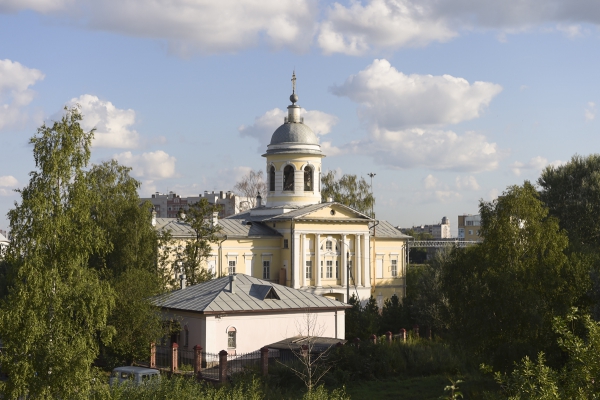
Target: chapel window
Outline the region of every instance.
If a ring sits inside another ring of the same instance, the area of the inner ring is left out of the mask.
[[[289,165],[284,168],[284,175],[283,190],[286,191],[294,191],[294,167],[290,165]]]
[[[332,245],[332,241],[328,240],[327,242],[326,240],[326,250],[332,250],[333,246]]]
[[[304,191],[313,191],[313,171],[311,167],[307,165],[304,169]]]
[[[269,190],[271,191],[275,191],[275,168],[274,166],[270,166],[269,171]]]
[[[236,330],[234,327],[230,327],[228,330],[228,349],[235,349],[236,347]]]

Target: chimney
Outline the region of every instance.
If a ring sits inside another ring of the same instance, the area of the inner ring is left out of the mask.
[[[151,222],[152,226],[156,226],[157,223],[156,218],[157,213],[156,212],[153,206],[151,214]]]
[[[233,274],[229,276],[230,288],[230,290],[231,294],[235,294],[235,282],[236,278],[235,274]]]
[[[260,192],[258,192],[258,194],[256,198],[256,207],[262,207],[262,198],[260,194]]]
[[[180,277],[180,287],[181,289],[185,289],[186,287],[186,276],[185,274],[181,274]]]
[[[218,217],[219,213],[216,211],[214,211],[212,217],[212,225],[213,227],[218,225]]]

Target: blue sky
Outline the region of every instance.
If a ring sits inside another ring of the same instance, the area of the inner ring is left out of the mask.
[[[4,216],[18,196],[11,190],[26,185],[34,165],[28,140],[42,122],[56,119],[66,104],[81,103],[87,127],[97,127],[92,162],[114,158],[133,168],[133,175],[143,183],[141,195],[172,190],[183,195],[195,195],[206,190],[229,190],[250,169],[264,169],[262,154],[273,130],[282,122],[291,89],[291,71],[296,68],[299,104],[306,109],[305,121],[318,133],[326,155],[323,168],[365,176],[373,171],[377,216],[402,226],[439,222],[443,216],[449,216],[455,234],[457,214],[477,212],[479,199],[492,200],[509,185],[537,179],[543,167],[567,162],[572,155],[596,153],[599,144],[597,110],[600,106],[599,47],[600,5],[591,0],[512,0],[501,2],[482,0],[374,0],[333,2],[309,0],[209,0],[155,1],[0,0],[0,211],[0,230],[9,227]]]

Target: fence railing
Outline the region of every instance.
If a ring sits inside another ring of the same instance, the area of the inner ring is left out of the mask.
[[[278,362],[285,364],[297,362],[298,358],[291,350],[263,349],[257,351],[246,353],[229,354],[225,351],[214,353],[205,352],[198,346],[193,349],[180,348],[175,344],[170,347],[154,345],[151,349],[151,356],[148,365],[153,368],[168,370],[174,373],[184,373],[194,374],[199,378],[217,381],[222,381],[235,374],[250,370],[256,370],[266,373],[269,363]]]

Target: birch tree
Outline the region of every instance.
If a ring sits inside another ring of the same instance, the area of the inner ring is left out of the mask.
[[[22,198],[8,214],[12,238],[6,257],[9,267],[7,278],[7,295],[0,301],[0,334],[5,348],[0,355],[0,362],[9,379],[1,387],[5,399],[27,395],[31,398],[84,398],[90,389],[92,363],[98,354],[99,344],[109,342],[113,332],[106,322],[114,302],[113,292],[107,282],[101,281],[96,270],[89,267],[90,254],[106,252],[106,240],[91,216],[93,200],[88,191],[85,169],[88,165],[93,131],[84,132],[80,125],[82,117],[77,107],[65,109],[64,117],[50,125],[43,124],[31,139],[36,169],[30,173],[29,185],[18,191]]]

